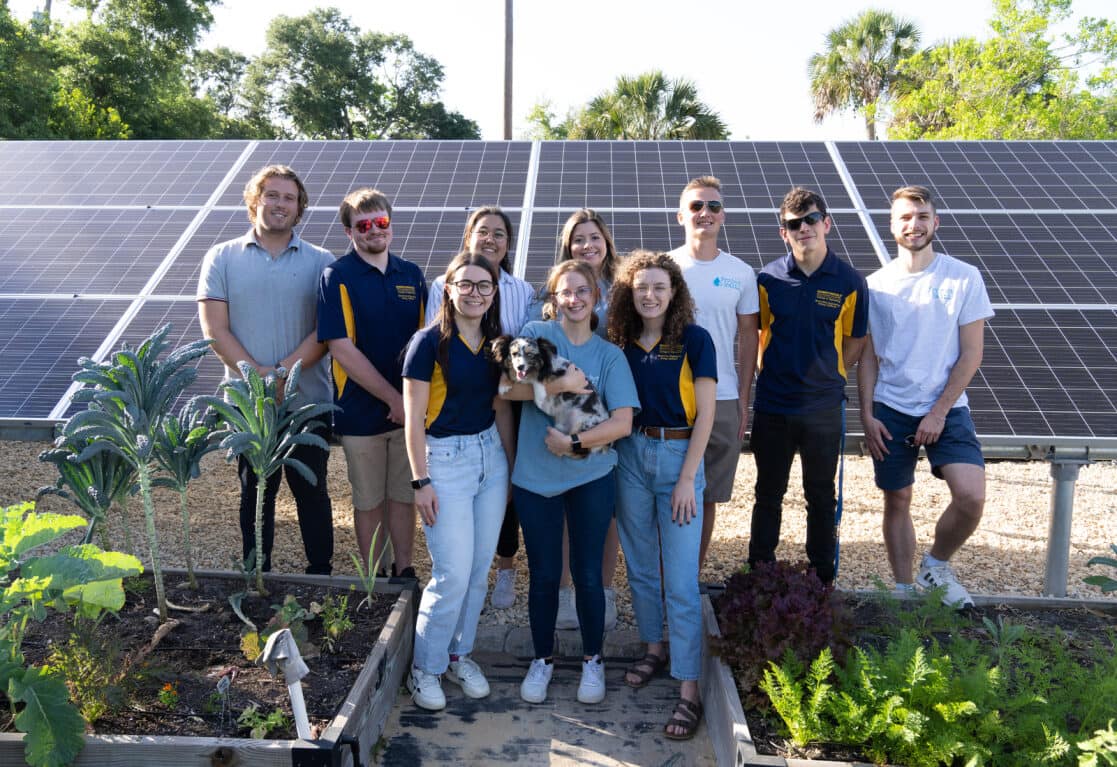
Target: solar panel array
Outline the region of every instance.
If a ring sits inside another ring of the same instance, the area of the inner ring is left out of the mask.
[[[468,212],[476,206],[498,204],[510,214],[518,234],[517,271],[540,285],[554,258],[563,221],[577,207],[593,206],[610,222],[618,249],[669,249],[683,242],[675,212],[679,193],[689,178],[718,175],[728,209],[721,246],[756,269],[786,253],[776,225],[778,204],[791,185],[809,186],[824,195],[834,219],[829,244],[866,276],[892,256],[887,211],[892,190],[904,184],[923,183],[937,192],[942,220],[936,247],[981,269],[998,315],[987,324],[984,363],[969,390],[974,417],[983,441],[1027,445],[1058,439],[1085,445],[1117,443],[1117,198],[1117,142],[338,142],[148,142],[0,142],[0,305],[0,350],[8,364],[0,374],[0,422],[65,417],[78,356],[104,357],[125,342],[134,344],[169,321],[175,345],[200,337],[194,298],[202,258],[210,246],[248,231],[241,191],[253,172],[270,163],[290,164],[306,182],[312,203],[297,231],[302,238],[341,254],[347,245],[336,208],[348,190],[375,185],[393,200],[393,250],[437,277],[458,249]],[[213,357],[203,360],[191,394],[214,391],[222,369]],[[851,384],[850,431],[859,432],[855,390]]]

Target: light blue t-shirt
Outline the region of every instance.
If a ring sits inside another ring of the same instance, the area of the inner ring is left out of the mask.
[[[613,469],[617,462],[617,453],[613,448],[581,458],[553,455],[544,444],[548,427],[554,424],[553,419],[540,411],[532,401],[526,401],[523,407],[517,442],[517,453],[512,479],[513,484],[542,496],[552,497],[605,476]],[[545,338],[555,344],[560,355],[569,359],[582,370],[601,396],[606,407],[610,412],[619,408],[629,407],[638,412],[640,405],[635,384],[623,351],[595,334],[584,344],[576,345],[570,342],[558,321],[529,322],[520,333],[524,336]]]

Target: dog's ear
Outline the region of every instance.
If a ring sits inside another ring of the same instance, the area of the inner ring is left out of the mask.
[[[546,338],[539,337],[535,339],[535,341],[540,351],[551,356],[557,355],[557,348],[555,344]]]
[[[492,341],[490,345],[490,350],[492,357],[498,364],[502,364],[507,357],[512,337],[509,335],[502,335]]]

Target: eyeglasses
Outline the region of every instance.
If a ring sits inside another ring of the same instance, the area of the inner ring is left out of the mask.
[[[390,227],[391,221],[390,216],[381,216],[370,219],[365,219],[354,222],[352,227],[362,234],[366,234],[372,229],[375,224],[376,229],[386,230]]]
[[[570,300],[576,297],[583,300],[588,298],[592,295],[593,291],[592,287],[588,286],[582,286],[572,291],[568,289],[556,292],[554,295],[565,300]]]
[[[499,242],[506,240],[508,236],[506,232],[502,230],[495,230],[491,231],[486,228],[481,228],[479,229],[473,230],[472,234],[479,239],[483,239],[491,237],[492,240]]]
[[[490,281],[481,281],[459,280],[450,284],[461,293],[469,294],[475,291],[482,296],[488,296],[492,294],[494,290],[494,283]]]
[[[701,200],[692,200],[688,205],[689,210],[696,213],[701,211],[704,207],[709,209],[710,213],[717,215],[723,210],[723,202],[716,200],[705,201]]]
[[[802,217],[783,220],[780,223],[781,227],[791,231],[798,231],[804,222],[809,226],[813,226],[819,223],[825,219],[827,214],[819,211],[814,211]]]

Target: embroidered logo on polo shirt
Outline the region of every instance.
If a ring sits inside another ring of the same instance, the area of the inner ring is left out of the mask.
[[[842,294],[832,291],[818,290],[816,293],[816,304],[828,308],[839,308],[842,304],[843,299]]]
[[[401,300],[410,301],[416,300],[417,293],[416,288],[412,285],[396,285],[397,295]]]
[[[730,277],[714,277],[713,284],[716,287],[723,287],[734,290],[739,290],[741,287],[741,282]]]

